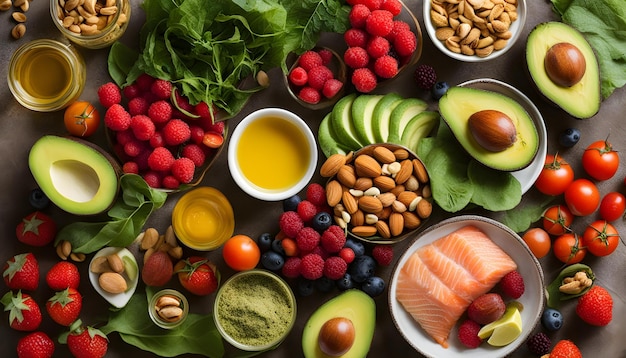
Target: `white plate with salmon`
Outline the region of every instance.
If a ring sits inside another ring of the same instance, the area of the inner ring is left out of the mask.
[[[391,315],[398,330],[412,347],[427,357],[445,357],[482,358],[503,357],[511,353],[524,343],[539,321],[545,302],[543,271],[538,261],[520,237],[508,227],[490,218],[472,215],[464,215],[448,219],[430,227],[418,235],[399,259],[394,269],[389,285],[389,302]],[[468,348],[459,341],[457,329],[460,323],[467,315],[465,311],[471,302],[480,295],[498,290],[497,284],[505,274],[516,270],[523,276],[525,288],[524,293],[516,300],[524,306],[521,312],[522,332],[514,341],[507,345],[499,347],[491,346],[485,341],[477,348]]]

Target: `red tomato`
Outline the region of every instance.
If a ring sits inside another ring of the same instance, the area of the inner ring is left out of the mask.
[[[524,241],[530,249],[533,254],[538,258],[541,258],[547,255],[550,250],[551,246],[551,239],[548,233],[544,229],[540,228],[533,228],[526,231],[522,237]]]
[[[619,219],[623,215],[626,210],[626,197],[622,194],[618,192],[608,192],[602,199],[600,205],[600,216],[605,220],[610,222]]]
[[[619,156],[610,143],[606,140],[601,140],[592,143],[587,147],[582,156],[582,162],[584,170],[593,178],[597,180],[606,180],[614,176],[618,169],[619,165]]]
[[[222,254],[225,261],[228,266],[237,271],[243,271],[253,269],[259,263],[260,257],[260,250],[256,242],[248,236],[239,234],[241,235],[236,235],[227,240],[223,246]]]
[[[556,238],[553,244],[553,252],[556,258],[560,261],[566,264],[572,264],[577,263],[582,261],[586,254],[587,250],[582,244],[580,238],[575,234],[571,233],[567,233]]]
[[[587,226],[582,237],[582,244],[589,252],[596,256],[606,256],[614,252],[619,244],[620,238],[619,234],[614,226],[604,220],[596,220]]]
[[[71,104],[65,109],[64,116],[64,125],[71,135],[82,137],[87,137],[92,135],[98,128],[100,121],[100,115],[96,108],[90,103],[86,101],[76,101]]]
[[[574,219],[574,216],[567,206],[563,205],[553,205],[545,210],[542,216],[542,223],[544,230],[550,234],[555,236],[562,235],[570,231],[570,227]]]
[[[203,144],[210,148],[219,148],[223,143],[224,139],[223,135],[220,134],[216,132],[210,131],[204,133],[204,135],[202,141]]]
[[[546,154],[545,163],[537,179],[534,184],[539,191],[544,194],[554,196],[562,194],[574,179],[574,171],[570,165],[562,158],[558,155]]]
[[[589,215],[596,211],[600,203],[600,194],[598,189],[594,183],[586,179],[575,179],[566,190],[564,194],[565,202],[572,213],[577,216],[584,216]]]

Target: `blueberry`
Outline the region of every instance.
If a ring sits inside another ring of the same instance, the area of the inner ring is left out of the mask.
[[[276,252],[271,250],[269,250],[262,254],[261,259],[261,264],[267,269],[272,271],[276,271],[280,270],[283,266],[285,261],[283,256]]]
[[[371,297],[375,297],[383,293],[385,286],[385,282],[381,277],[375,276],[371,276],[361,285],[361,290],[367,294]]]
[[[345,273],[343,277],[336,281],[336,286],[337,286],[339,290],[343,291],[354,288],[357,286],[351,275],[349,273]]]
[[[355,255],[355,257],[358,257],[364,255],[365,251],[365,247],[362,242],[355,240],[351,238],[347,238],[346,243],[343,245],[352,249]]]
[[[300,278],[297,283],[297,291],[299,295],[304,296],[308,296],[314,293],[315,289],[315,285],[314,281],[302,278]]]
[[[318,291],[323,292],[327,292],[331,291],[334,287],[336,282],[324,276],[314,281],[316,282],[315,283],[315,287]]]
[[[449,88],[449,86],[447,82],[443,81],[439,82],[436,82],[432,89],[432,95],[433,99],[438,100],[446,93]]]
[[[280,240],[273,239],[271,243],[271,250],[283,256],[285,256],[285,251]]]
[[[349,272],[355,282],[360,283],[364,282],[373,275],[376,269],[376,262],[371,256],[367,255],[363,255],[356,257],[354,261],[350,264],[349,268]]]
[[[272,247],[272,241],[274,240],[271,234],[266,232],[266,233],[261,234],[257,239],[257,243],[261,252],[265,252],[271,249]]]
[[[283,211],[287,212],[288,211],[296,211],[298,205],[302,200],[299,195],[296,194],[286,199],[284,199],[282,203],[283,207]]]
[[[574,128],[568,128],[560,133],[559,136],[559,143],[561,146],[569,148],[569,147],[573,147],[579,141],[581,136],[581,132],[578,129]]]
[[[332,223],[332,218],[331,216],[328,212],[322,211],[318,213],[314,216],[314,217],[311,224],[312,228],[321,233],[323,232],[330,227]]]
[[[563,323],[563,317],[560,311],[552,308],[546,308],[543,313],[541,318],[541,322],[545,329],[549,331],[557,331],[562,327]]]
[[[40,188],[35,188],[30,192],[29,201],[30,204],[34,209],[39,210],[43,210],[49,205],[50,201],[49,199]]]

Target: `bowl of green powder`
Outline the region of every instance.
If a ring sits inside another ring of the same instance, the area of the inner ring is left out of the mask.
[[[238,272],[223,283],[216,295],[214,306],[214,318],[217,329],[225,340],[236,348],[247,351],[264,351],[275,347],[283,341],[291,330],[296,320],[296,300],[293,292],[287,283],[280,277],[272,272],[260,269]]]

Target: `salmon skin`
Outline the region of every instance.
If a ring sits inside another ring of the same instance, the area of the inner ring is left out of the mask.
[[[403,307],[430,337],[446,349],[449,345],[448,340],[450,333],[471,302],[479,296],[490,291],[500,280],[506,274],[517,269],[516,263],[482,231],[473,225],[467,225],[418,249],[406,259],[397,276],[396,295],[397,299]]]

